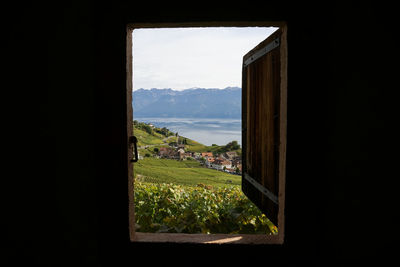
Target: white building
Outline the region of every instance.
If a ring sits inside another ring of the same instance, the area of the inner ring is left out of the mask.
[[[223,170],[228,168],[232,168],[231,162],[227,160],[221,159],[215,159],[214,162],[210,163],[211,168],[213,168],[219,170]]]

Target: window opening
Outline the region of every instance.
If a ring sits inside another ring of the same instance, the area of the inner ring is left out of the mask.
[[[247,144],[253,142],[248,136],[243,139],[245,147],[242,146],[242,132],[247,126],[242,124],[250,122],[247,109],[255,87],[248,77],[256,72],[250,70],[258,59],[280,45],[275,42],[269,43],[266,48],[258,49],[249,57],[242,58],[245,54],[279,28],[236,28],[249,35],[244,40],[250,41],[251,30],[264,30],[262,37],[240,51],[232,52],[209,41],[207,49],[217,53],[202,68],[218,65],[205,84],[222,82],[218,79],[227,68],[222,67],[223,53],[228,53],[228,60],[239,56],[238,73],[239,83],[209,86],[201,85],[201,77],[205,77],[201,70],[196,70],[194,64],[201,65],[200,58],[205,56],[197,46],[205,35],[198,34],[189,35],[189,41],[192,45],[185,45],[179,33],[190,32],[190,28],[159,29],[140,29],[128,31],[128,45],[130,32],[132,48],[131,53],[127,50],[128,56],[133,54],[133,64],[128,61],[128,72],[133,80],[127,82],[128,91],[133,88],[132,99],[133,111],[132,126],[128,128],[128,136],[131,129],[137,140],[138,162],[134,163],[132,175],[134,179],[130,183],[130,214],[131,240],[134,234],[153,232],[160,233],[176,233],[186,233],[219,234],[247,234],[278,235],[278,220],[268,220],[268,214],[272,209],[258,209],[270,201],[278,203],[278,194],[267,189],[263,180],[258,178],[244,165],[248,159],[242,159],[242,153],[247,158],[252,155]],[[175,53],[163,52],[167,56],[162,60],[158,50],[164,45]],[[261,204],[249,199],[243,194],[242,190],[249,196],[264,194],[260,199]],[[233,28],[210,28],[213,33],[227,31]],[[180,43],[178,50],[171,50],[174,42]],[[229,101],[239,106],[237,114]],[[180,62],[179,54],[183,55],[187,62]],[[182,63],[167,66],[168,62]],[[153,31],[153,34],[146,37],[146,32]],[[165,70],[172,71],[173,74],[167,74]],[[165,83],[169,78],[173,83]],[[230,238],[234,242],[241,239]],[[221,131],[225,125],[230,127]],[[208,243],[214,241],[206,238]],[[190,75],[196,74],[185,81]],[[192,72],[187,70],[192,66]],[[162,41],[163,33],[166,38]],[[137,39],[142,35],[143,40]],[[142,49],[143,45],[149,49]]]

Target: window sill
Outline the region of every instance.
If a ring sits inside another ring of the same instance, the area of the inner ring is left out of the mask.
[[[162,243],[182,243],[205,244],[283,244],[283,239],[278,235],[269,235],[247,234],[192,234],[170,233],[146,233],[136,232],[134,237],[133,242]]]

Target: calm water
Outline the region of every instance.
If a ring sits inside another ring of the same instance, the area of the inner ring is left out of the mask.
[[[184,118],[140,118],[136,117],[133,119],[143,122],[150,123],[159,128],[165,127],[174,132],[178,132],[179,135],[186,137],[199,142],[205,145],[210,145],[214,144],[221,145],[225,145],[229,142],[236,140],[241,145],[241,119],[206,119]]]

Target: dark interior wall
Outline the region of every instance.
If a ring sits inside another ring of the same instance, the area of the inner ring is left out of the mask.
[[[6,189],[7,259],[15,262],[26,261],[46,265],[97,264],[107,266],[136,259],[149,252],[157,259],[181,262],[182,253],[197,262],[243,263],[261,261],[278,261],[291,264],[306,262],[317,264],[358,262],[366,260],[386,261],[393,258],[398,236],[395,194],[396,164],[391,152],[395,151],[394,127],[397,121],[395,109],[396,69],[389,66],[398,59],[394,25],[395,15],[390,7],[371,3],[323,4],[313,5],[279,2],[262,9],[239,3],[227,6],[203,3],[187,6],[145,4],[137,8],[134,4],[110,3],[105,4],[86,1],[16,6],[12,9],[6,61],[9,71],[6,76],[11,94],[16,100],[4,114],[10,117],[8,163],[11,173]],[[126,23],[139,22],[230,21],[285,20],[288,24],[288,47],[289,51],[286,231],[284,246],[213,246],[146,244],[129,243],[125,154],[125,63]]]

